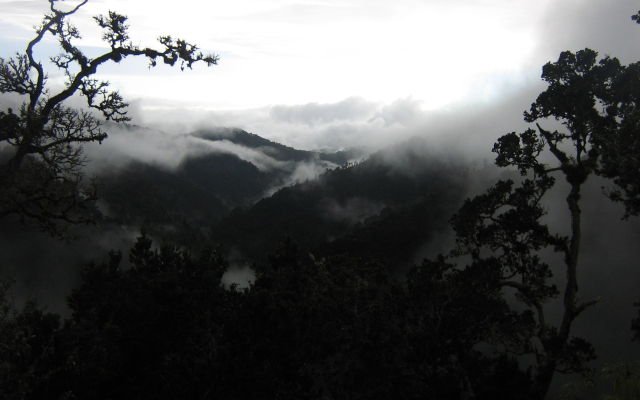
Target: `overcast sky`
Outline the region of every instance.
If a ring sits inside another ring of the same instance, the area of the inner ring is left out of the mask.
[[[178,133],[213,125],[240,127],[254,133],[295,147],[309,149],[385,143],[417,134],[449,137],[470,135],[469,130],[497,129],[492,138],[520,128],[521,115],[544,87],[539,80],[542,64],[556,59],[562,50],[576,51],[585,47],[620,58],[624,64],[640,60],[640,28],[629,19],[640,7],[640,3],[628,0],[240,0],[229,1],[91,0],[74,16],[73,23],[80,29],[89,53],[97,55],[104,44],[91,16],[114,10],[129,17],[132,42],[144,47],[156,46],[155,37],[168,34],[197,43],[202,50],[220,55],[220,65],[208,69],[202,64],[187,72],[162,66],[148,71],[146,61],[132,59],[100,69],[99,77],[109,80],[131,103],[132,123]],[[0,57],[8,57],[25,46],[49,5],[45,0],[0,1]],[[37,53],[42,58],[56,49],[51,38]],[[50,71],[51,83],[62,82],[61,74]],[[60,8],[73,6],[77,1],[60,2]],[[494,139],[486,138],[488,148]]]

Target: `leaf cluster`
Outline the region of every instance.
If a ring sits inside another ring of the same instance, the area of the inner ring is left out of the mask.
[[[571,324],[583,311],[598,301],[578,302],[577,274],[581,240],[581,187],[592,174],[612,179],[617,187],[607,193],[612,200],[624,202],[628,216],[637,214],[638,190],[638,128],[637,106],[640,94],[638,64],[623,66],[617,59],[608,56],[598,60],[598,54],[589,48],[574,53],[567,51],[561,53],[557,61],[547,63],[542,70],[542,79],[549,85],[524,114],[525,122],[536,123],[536,129],[530,128],[521,133],[511,132],[499,138],[493,147],[498,167],[516,167],[523,178],[517,183],[512,180],[501,180],[483,194],[467,200],[451,221],[456,237],[456,248],[450,256],[470,256],[471,262],[465,269],[479,268],[484,271],[485,277],[504,290],[511,290],[526,309],[518,314],[521,321],[529,321],[517,328],[519,340],[513,340],[504,347],[518,354],[534,354],[537,361],[533,397],[544,398],[555,372],[569,373],[586,371],[585,363],[594,358],[594,349],[586,340],[570,336]],[[570,221],[569,237],[551,233],[543,219],[547,213],[544,200],[559,178],[568,183],[569,191],[566,199]],[[541,251],[550,248],[564,255],[565,286],[562,290],[564,310],[561,322],[557,327],[547,323],[544,304],[553,300],[562,292],[549,282],[553,275],[551,265],[541,259]],[[540,125],[551,118],[562,123],[563,129],[549,130]]]
[[[342,398],[359,399],[426,396],[437,399],[456,398],[468,390],[475,391],[479,399],[519,396],[531,383],[529,373],[520,370],[513,358],[480,353],[475,347],[489,338],[508,340],[508,329],[515,321],[506,311],[504,302],[493,287],[470,272],[459,271],[442,260],[417,266],[403,283],[392,281],[385,267],[375,261],[339,255],[318,260],[300,255],[294,241],[286,239],[275,253],[254,266],[257,278],[245,289],[222,286],[221,278],[228,265],[217,248],[195,253],[164,243],[157,248],[144,232],[129,252],[129,266],[123,266],[123,253],[110,251],[107,262],[87,265],[82,274],[82,285],[68,297],[73,316],[61,327],[54,325],[41,337],[54,346],[23,361],[28,370],[17,370],[18,361],[10,357],[5,363],[13,380],[24,382],[23,390],[7,385],[0,387],[4,399],[22,393],[21,398],[58,398],[63,397],[143,399],[197,398],[244,399],[274,398],[303,399]],[[10,317],[11,323],[23,330],[44,323],[40,317],[28,320]],[[16,352],[20,344],[2,337],[8,352]]]

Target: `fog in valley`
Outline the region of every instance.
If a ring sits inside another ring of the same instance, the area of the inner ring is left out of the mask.
[[[548,85],[540,79],[543,64],[556,61],[561,51],[591,48],[603,56],[617,57],[624,66],[640,59],[640,27],[630,19],[639,7],[624,0],[542,1],[535,8],[518,1],[462,1],[453,6],[437,0],[426,3],[402,0],[396,5],[358,1],[274,1],[268,7],[249,0],[242,2],[252,13],[230,6],[214,17],[193,16],[192,26],[209,25],[209,31],[172,21],[179,34],[203,34],[193,38],[204,50],[220,52],[220,67],[168,72],[169,68],[146,69],[147,63],[127,60],[103,69],[104,75],[129,103],[128,123],[103,122],[108,138],[101,143],[83,143],[85,180],[95,176],[100,181],[95,224],[71,226],[69,240],[55,239],[14,215],[0,219],[0,274],[16,279],[10,293],[16,305],[34,298],[49,311],[70,317],[67,296],[80,286],[83,267],[107,261],[110,249],[123,251],[122,267],[129,270],[128,252],[143,228],[157,247],[169,242],[194,251],[204,245],[219,245],[230,266],[221,281],[227,287],[247,288],[258,278],[254,266],[265,262],[287,235],[297,242],[306,263],[339,254],[379,258],[395,280],[403,281],[411,267],[455,249],[455,234],[448,221],[467,199],[480,195],[500,179],[524,180],[516,169],[495,167],[494,142],[503,135],[536,127],[523,121],[523,114]],[[578,271],[579,301],[600,300],[576,319],[571,333],[591,340],[598,355],[592,366],[640,360],[640,344],[632,341],[631,320],[638,317],[640,278],[640,218],[623,219],[625,208],[605,197],[613,182],[592,174],[582,189],[582,238]],[[30,29],[48,9],[38,2],[0,1],[0,58],[22,50],[33,35]],[[542,201],[547,213],[542,220],[554,234],[570,235],[571,222],[566,199],[570,189],[557,171],[558,182]],[[560,325],[565,278],[563,254],[548,247],[538,253],[552,268],[560,296],[544,305],[549,323]],[[140,40],[148,40],[152,17],[144,18],[144,8],[116,0],[114,9],[129,15],[131,26],[140,25]],[[419,26],[412,12],[435,24],[438,11],[451,23],[439,33]],[[0,94],[0,110],[19,109],[24,96]],[[74,18],[81,19],[101,12],[105,2],[89,2]],[[552,392],[579,378],[555,374]],[[159,25],[172,31],[166,12],[153,5]],[[551,117],[536,121],[547,130],[566,129]],[[50,85],[55,89],[63,88],[64,74],[51,70]],[[10,158],[15,150],[5,141],[0,141],[0,162]],[[64,104],[82,109],[87,99],[76,95]],[[44,41],[42,53],[54,51],[56,41]],[[304,24],[328,31],[324,40]],[[106,46],[93,40],[88,47],[94,53]],[[470,17],[475,11],[489,20],[484,24]],[[298,27],[301,37],[284,40]],[[461,270],[467,258],[454,260]],[[385,243],[364,242],[381,237]],[[256,37],[266,25],[264,38]],[[199,7],[188,0],[184,7]]]

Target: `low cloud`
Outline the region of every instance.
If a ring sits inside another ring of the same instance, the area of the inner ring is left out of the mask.
[[[324,199],[321,205],[323,212],[323,217],[328,220],[338,222],[345,221],[350,224],[354,224],[361,221],[370,216],[379,214],[381,210],[385,207],[384,203],[372,201],[368,199],[355,197],[342,201],[330,198]]]
[[[129,128],[123,125],[109,124],[104,127],[109,136],[102,144],[91,143],[84,146],[90,161],[87,170],[91,173],[99,173],[107,171],[114,171],[134,160],[170,170],[176,169],[188,155],[204,155],[208,150],[199,145],[194,139],[184,135],[172,135],[158,131],[135,127]]]
[[[259,150],[253,149],[238,145],[228,140],[212,141],[196,138],[197,143],[204,148],[208,149],[212,152],[216,152],[236,154],[239,157],[244,160],[250,162],[263,171],[269,171],[275,169],[284,169],[289,163],[277,160],[267,154],[271,148],[257,149]]]
[[[425,117],[425,113],[421,107],[422,101],[415,100],[411,97],[397,100],[388,105],[384,105],[369,122],[372,122],[379,118],[384,121],[384,127],[387,128],[395,124],[399,124],[406,127],[412,127],[423,121]]]
[[[422,100],[411,97],[400,98],[388,103],[370,101],[355,96],[333,103],[320,104],[314,103],[287,105],[275,105],[252,109],[234,110],[218,110],[192,109],[188,111],[169,107],[146,107],[143,99],[138,101],[140,119],[134,118],[134,123],[175,133],[183,133],[215,127],[230,127],[243,129],[273,141],[302,150],[338,149],[366,146],[374,151],[416,136],[428,138],[454,145],[469,153],[477,152],[482,149],[488,152],[497,138],[510,131],[527,129],[521,117],[544,87],[539,80],[527,84],[514,80],[512,84],[522,90],[514,89],[501,97],[481,98],[473,102],[456,103],[438,110],[425,109]]]
[[[263,193],[263,197],[269,197],[284,187],[304,182],[309,180],[313,180],[326,171],[326,169],[332,169],[338,167],[336,164],[326,161],[318,159],[312,159],[307,161],[293,162],[288,165],[289,171],[287,175],[282,180],[278,182]]]
[[[248,288],[252,282],[255,282],[256,276],[254,271],[247,265],[231,265],[223,276],[221,280],[223,285],[227,288],[234,284],[240,289]]]
[[[100,174],[105,172],[114,171],[134,160],[165,169],[170,170],[175,170],[188,158],[199,157],[213,153],[228,153],[235,154],[243,160],[250,162],[263,171],[286,167],[287,163],[277,160],[261,151],[240,146],[227,140],[211,141],[184,134],[177,135],[144,128],[112,124],[107,124],[104,129],[110,135],[102,144],[92,143],[84,146],[90,162],[86,170],[91,174]]]
[[[291,106],[277,105],[269,108],[269,116],[274,122],[281,123],[303,124],[310,128],[334,123],[340,121],[352,121],[363,120],[367,118],[379,108],[378,104],[374,102],[368,101],[360,97],[351,97],[335,103],[319,104],[317,102]]]

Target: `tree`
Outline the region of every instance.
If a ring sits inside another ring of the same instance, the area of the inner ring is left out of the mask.
[[[565,394],[561,398],[574,399],[580,399],[587,398],[592,399],[615,400],[634,400],[640,398],[640,365],[637,361],[632,363],[626,362],[618,362],[613,364],[605,363],[602,368],[585,375],[582,379],[567,385],[563,387]]]
[[[403,397],[400,390],[409,387],[397,383],[405,378],[398,372],[401,353],[395,350],[403,344],[397,335],[396,319],[391,302],[394,287],[385,268],[379,262],[343,256],[337,256],[316,261],[300,256],[296,243],[287,237],[274,255],[268,256],[268,262],[254,265],[256,280],[250,286],[238,312],[233,334],[235,345],[225,358],[230,360],[228,385],[234,389],[232,398],[256,399],[269,398],[297,399],[346,398],[352,399],[389,398],[395,394]],[[242,358],[234,357],[241,350]]]
[[[637,318],[633,319],[631,323],[631,328],[633,332],[634,330],[634,335],[632,340],[640,340],[640,310],[639,310]],[[636,303],[635,302],[633,306],[640,307],[640,301]]]
[[[61,382],[60,390],[81,398],[158,399],[193,398],[213,398],[222,378],[224,357],[219,354],[225,349],[224,335],[226,326],[232,318],[239,293],[233,289],[226,290],[220,281],[228,266],[218,249],[206,246],[197,254],[166,243],[153,250],[152,240],[143,232],[129,252],[130,269],[121,267],[122,252],[110,251],[108,263],[86,265],[82,273],[82,285],[67,298],[73,314],[61,335],[67,340],[57,349],[65,353],[67,363],[62,374],[51,385]]]
[[[555,372],[571,373],[585,371],[585,362],[595,358],[593,347],[586,340],[571,336],[571,327],[576,318],[598,300],[581,301],[578,297],[578,274],[581,239],[581,216],[582,186],[591,175],[601,175],[612,179],[618,188],[608,193],[613,200],[624,201],[628,215],[637,215],[638,186],[637,152],[627,151],[629,145],[638,143],[638,115],[636,111],[638,96],[638,63],[625,67],[616,59],[608,56],[598,60],[596,51],[585,49],[576,53],[562,52],[557,62],[545,64],[541,77],[549,86],[524,114],[525,121],[536,124],[536,129],[529,129],[519,134],[513,132],[499,138],[492,151],[497,153],[496,164],[501,167],[516,167],[523,177],[519,184],[511,180],[501,180],[484,194],[468,200],[451,221],[457,236],[457,248],[452,254],[471,256],[473,264],[483,263],[494,270],[494,280],[505,290],[513,290],[516,299],[525,306],[525,312],[535,316],[535,327],[527,332],[523,342],[514,349],[511,343],[506,348],[517,353],[534,354],[536,359],[535,381],[530,397],[534,399],[544,399]],[[547,211],[543,201],[558,179],[564,179],[569,188],[566,198],[570,220],[570,236],[552,233],[542,220]],[[566,280],[564,288],[559,289],[548,282],[553,275],[553,268],[541,259],[540,250],[551,248],[563,255]],[[561,294],[563,298],[563,313],[561,323],[553,327],[545,317],[545,305]],[[539,122],[550,118],[560,121],[564,127],[562,131],[545,129]],[[637,164],[629,164],[635,156]]]
[[[467,398],[473,392],[478,399],[515,398],[530,386],[529,375],[517,368],[517,362],[504,356],[493,358],[484,355],[473,346],[494,334],[496,324],[503,324],[502,335],[496,333],[495,338],[506,339],[509,328],[521,322],[510,313],[494,282],[483,278],[485,270],[478,268],[461,271],[443,261],[427,262],[413,269],[402,283],[393,281],[384,265],[376,261],[342,255],[304,262],[294,241],[286,240],[268,262],[255,265],[256,279],[249,287],[232,322],[234,343],[222,358],[229,360],[227,385],[232,386],[234,398],[351,399],[425,398],[436,399]]]
[[[89,223],[94,220],[87,207],[97,198],[97,181],[91,178],[87,183],[82,170],[86,162],[81,145],[88,142],[101,142],[107,138],[107,133],[102,130],[100,121],[88,110],[65,107],[64,102],[77,93],[86,98],[88,108],[100,111],[105,119],[120,122],[128,121],[127,104],[118,91],[108,91],[109,83],[95,78],[98,68],[109,61],[118,62],[129,56],[141,56],[149,59],[151,69],[159,60],[173,67],[179,61],[181,70],[201,61],[209,66],[216,65],[219,59],[217,55],[201,53],[197,46],[180,39],[175,40],[170,36],[159,36],[161,50],[139,47],[133,44],[128,33],[127,17],[111,11],[106,16],[98,15],[93,18],[103,30],[102,39],[109,44],[109,50],[94,58],[88,56],[74,43],[82,37],[77,29],[68,18],[89,1],[85,0],[67,12],[56,8],[56,0],[49,0],[51,10],[35,30],[37,36],[29,42],[23,54],[18,52],[14,58],[0,59],[0,92],[26,96],[26,100],[17,112],[11,109],[0,111],[0,143],[10,145],[10,154],[0,167],[0,218],[10,215],[18,215],[23,222],[32,221],[42,230],[54,236],[63,236],[68,224]],[[34,50],[48,33],[56,38],[61,49],[61,53],[49,59],[67,78],[64,89],[54,94],[47,84],[47,74],[42,63],[34,58]]]
[[[405,373],[417,389],[414,393],[425,397],[437,399],[473,399],[520,398],[531,386],[530,371],[521,371],[513,356],[503,354],[492,358],[477,349],[480,344],[522,343],[521,336],[532,329],[532,316],[526,313],[520,315],[511,311],[501,293],[499,282],[491,277],[497,270],[489,265],[492,261],[475,263],[467,268],[459,269],[456,265],[445,262],[444,256],[435,261],[424,260],[422,264],[411,269],[406,278],[402,310],[405,346],[399,346],[399,350],[405,350]]]
[[[34,299],[29,299],[20,311],[15,305],[10,290],[12,279],[0,277],[0,398],[8,399],[43,398],[42,394],[37,389],[50,378],[56,369],[56,364],[54,359],[55,335],[59,328],[60,316],[56,314],[45,312]]]
[[[163,242],[157,250],[144,231],[129,252],[129,266],[122,266],[122,252],[111,251],[106,262],[85,265],[81,283],[67,299],[72,315],[59,327],[60,316],[44,312],[32,301],[19,312],[6,295],[9,283],[0,282],[0,387],[3,398],[34,399],[48,398],[163,399],[187,398],[252,399],[272,398],[295,399],[383,399],[394,398],[471,399],[517,398],[531,386],[530,372],[521,371],[514,356],[487,356],[474,346],[489,340],[505,341],[522,334],[521,325],[531,326],[530,320],[511,313],[494,280],[486,278],[495,270],[479,265],[462,271],[442,259],[413,268],[403,283],[393,281],[382,263],[342,255],[320,259],[300,257],[296,244],[288,238],[268,261],[254,265],[257,279],[242,291],[233,285],[225,289],[221,280],[228,266],[219,249],[205,247],[197,254]]]
[[[640,63],[636,62],[622,69],[619,75],[612,85],[615,97],[610,105],[612,117],[616,119],[617,125],[615,129],[599,138],[597,143],[601,154],[600,167],[596,172],[605,177],[612,179],[616,186],[606,193],[613,201],[620,202],[625,206],[626,213],[624,218],[631,216],[638,216],[640,212],[640,112],[638,106],[640,102]]]

